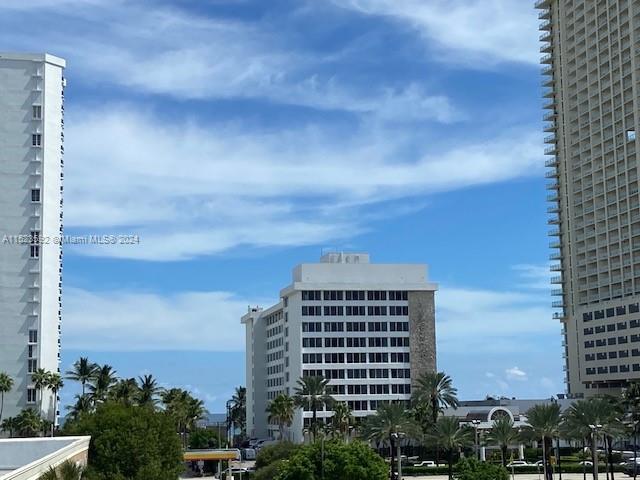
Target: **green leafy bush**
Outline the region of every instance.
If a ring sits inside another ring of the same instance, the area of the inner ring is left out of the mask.
[[[455,465],[456,477],[459,480],[508,480],[509,476],[508,472],[504,467],[484,462],[480,462],[474,458],[463,458]]]
[[[193,431],[189,435],[189,449],[196,449],[220,448],[220,441],[219,437],[218,432],[208,429],[199,428]]]
[[[165,413],[146,408],[108,402],[98,407],[95,412],[85,414],[65,426],[65,434],[91,436],[88,477],[92,479],[116,480],[176,480],[183,469],[183,461],[181,444],[173,422]]]
[[[348,444],[337,441],[330,441],[323,445],[319,442],[301,448],[288,460],[282,462],[275,480],[316,480],[322,478],[326,480],[386,480],[389,475],[389,467],[382,458],[367,445],[361,442],[355,442]]]
[[[300,446],[288,441],[283,441],[270,445],[266,446],[260,449],[256,458],[256,470],[258,470],[273,463],[278,460],[287,459],[297,451],[300,447]]]

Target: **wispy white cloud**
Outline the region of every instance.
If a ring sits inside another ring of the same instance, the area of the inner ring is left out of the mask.
[[[39,36],[23,35],[22,31],[11,31],[11,24],[0,36],[8,44],[15,41],[14,36],[22,36],[22,45],[40,51],[43,44],[54,53],[67,58],[72,77],[94,85],[112,84],[134,91],[181,99],[257,99],[281,104],[302,106],[320,110],[336,110],[374,118],[379,121],[399,121],[432,120],[449,123],[461,116],[445,94],[428,92],[424,87],[413,83],[390,87],[375,79],[363,89],[349,84],[347,79],[331,71],[331,57],[309,52],[287,43],[280,32],[273,32],[261,24],[209,17],[166,6],[156,5],[152,8],[131,2],[118,2],[66,0],[59,7],[49,0],[37,0],[41,8],[50,8],[52,15],[30,19],[38,26]],[[58,35],[61,28],[68,30],[66,35]],[[0,11],[8,7],[0,2]]]
[[[66,224],[71,227],[139,233],[143,242],[136,247],[93,248],[85,246],[77,250],[87,254],[156,260],[174,260],[221,252],[239,245],[266,246],[303,245],[350,237],[368,228],[361,223],[363,207],[367,205],[506,180],[539,172],[538,133],[520,131],[489,141],[427,151],[422,148],[412,158],[402,161],[400,152],[413,140],[400,134],[386,139],[375,129],[362,131],[336,139],[332,132],[316,128],[281,130],[276,133],[248,133],[230,124],[197,125],[193,123],[166,123],[150,113],[139,113],[128,107],[116,107],[102,111],[73,112],[67,131]]]
[[[512,267],[520,276],[522,280],[519,285],[522,288],[541,290],[545,290],[549,291],[551,288],[550,280],[552,275],[549,268],[549,264],[536,265],[534,264],[519,264]]]
[[[505,374],[507,379],[519,381],[524,381],[528,380],[527,373],[518,367],[514,366],[505,370]]]
[[[440,48],[439,58],[444,61],[464,62],[468,66],[485,69],[486,65],[504,61],[538,64],[537,16],[531,2],[519,0],[403,0],[329,0],[335,4],[364,14],[384,16],[403,23],[423,36],[429,48],[437,53]]]
[[[66,348],[87,351],[142,351],[179,350],[240,351],[244,349],[244,334],[238,318],[246,311],[249,302],[227,292],[181,292],[162,295],[155,293],[120,291],[110,291],[94,292],[79,288],[67,287],[65,293],[63,335]]]

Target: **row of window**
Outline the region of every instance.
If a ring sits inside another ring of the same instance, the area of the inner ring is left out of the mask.
[[[303,354],[303,364],[323,363],[327,364],[378,363],[410,363],[410,352],[371,352],[367,353],[361,352],[353,353],[335,353],[313,354]]]
[[[323,310],[321,306],[312,306],[302,305],[301,310],[302,316],[346,316],[385,316],[389,315],[394,316],[408,316],[408,306],[383,306],[368,306],[365,310],[365,306],[325,306]]]
[[[584,342],[584,348],[590,348],[615,345],[621,344],[625,344],[629,342],[629,337],[626,336],[622,336],[618,337],[610,337],[606,339],[590,340]],[[631,342],[635,343],[640,341],[640,334],[634,334],[630,336]]]
[[[317,369],[303,370],[303,376],[324,376],[325,378],[336,379],[344,379],[346,374],[346,379],[378,379],[399,378],[410,379],[410,369],[406,368],[396,368],[386,369],[382,368],[368,369],[359,368],[361,369],[325,369],[323,374],[323,370]]]
[[[351,301],[360,301],[365,300],[365,294],[368,301],[386,301],[387,299],[393,301],[408,301],[408,291],[379,291],[349,290],[345,291],[339,290],[305,290],[301,292],[302,301],[319,301],[323,299],[327,301],[340,301],[344,300]]]
[[[400,321],[396,322],[390,322],[306,322],[302,322],[302,332],[341,332],[345,331],[345,326],[347,332],[364,332],[368,330],[370,332],[409,332],[409,322],[404,322]]]
[[[346,348],[366,348],[368,346],[372,348],[397,347],[409,347],[409,337],[371,337],[367,339],[366,337],[337,337],[328,337],[324,339],[324,348],[344,348],[346,344]],[[303,348],[320,348],[323,342],[321,338],[312,338],[303,337]]]
[[[593,368],[595,367],[590,367],[585,370],[588,375],[598,374],[621,373],[627,373],[631,370],[629,365],[621,365],[619,366],[608,366]],[[634,372],[640,372],[640,364],[632,364],[631,369]]]
[[[628,304],[628,308],[625,306],[620,306],[612,308],[608,308],[603,310],[595,310],[597,311],[583,313],[583,321],[586,322],[593,320],[595,320],[612,317],[616,315],[624,315],[628,312],[629,313],[640,313],[640,304],[638,303]]]
[[[583,335],[590,335],[602,333],[607,332],[612,332],[618,330],[626,330],[628,326],[627,322],[617,322],[617,324],[613,323],[611,324],[593,327],[587,327],[583,329]],[[636,320],[631,320],[629,323],[631,328],[635,328],[640,327],[640,321]]]

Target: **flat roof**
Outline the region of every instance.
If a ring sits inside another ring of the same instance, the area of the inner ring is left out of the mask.
[[[42,62],[49,63],[66,69],[66,61],[59,57],[46,53],[27,53],[5,52],[0,52],[0,59],[17,60],[29,61]]]

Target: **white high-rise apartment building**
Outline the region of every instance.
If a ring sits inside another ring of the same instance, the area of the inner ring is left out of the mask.
[[[633,0],[541,0],[536,3],[541,21],[542,53],[545,120],[547,162],[551,205],[549,209],[554,263],[551,269],[559,274],[551,280],[559,287],[551,293],[559,298],[552,306],[561,309],[556,315],[563,324],[565,368],[568,393],[576,396],[619,391],[631,380],[640,380],[640,196],[638,186],[638,158],[640,114],[640,2]]]
[[[319,263],[301,264],[294,268],[291,284],[280,291],[280,302],[266,309],[252,308],[241,318],[246,327],[247,434],[257,438],[277,438],[278,426],[268,422],[266,408],[276,396],[283,393],[293,396],[299,379],[305,376],[322,376],[330,380],[330,387],[335,400],[348,403],[355,417],[371,416],[382,402],[410,402],[412,384],[423,372],[432,372],[436,369],[434,300],[436,285],[427,281],[427,265],[409,264],[371,264],[368,254],[329,253],[323,256]],[[299,443],[303,438],[303,427],[309,424],[313,412],[297,410],[291,428],[286,434]],[[318,412],[319,419],[330,418],[332,410]]]
[[[55,416],[53,395],[50,390],[36,391],[31,375],[38,367],[58,373],[61,305],[61,245],[57,243],[62,231],[63,100],[65,60],[46,54],[0,54],[0,372],[8,373],[15,381],[13,389],[5,395],[3,417],[15,416],[24,408],[40,409],[44,417],[53,420]]]

